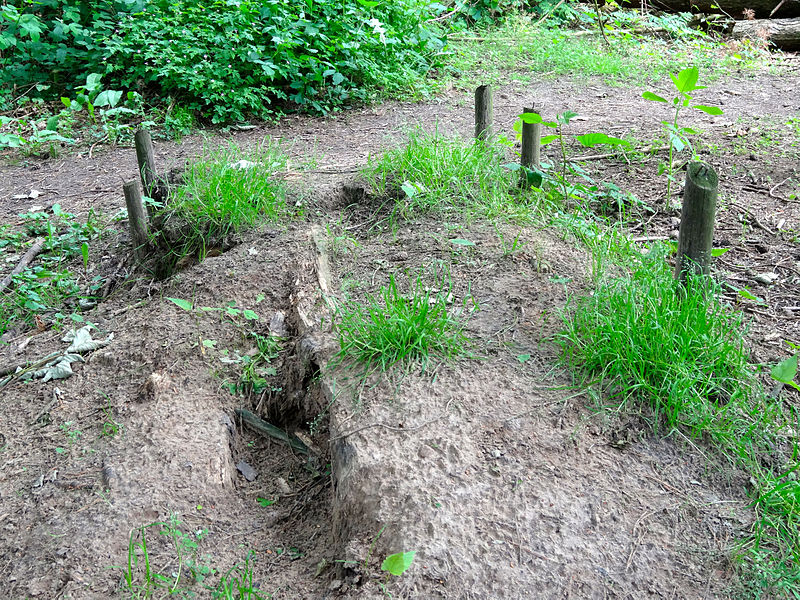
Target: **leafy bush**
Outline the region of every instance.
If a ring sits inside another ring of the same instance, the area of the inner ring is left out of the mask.
[[[9,4],[0,8],[0,83],[35,87],[38,94],[56,96],[83,84],[88,73],[103,73],[106,88],[149,92],[155,96],[179,98],[186,107],[219,122],[242,119],[247,115],[266,116],[275,112],[274,103],[324,113],[352,99],[365,99],[375,88],[389,92],[409,84],[432,67],[444,43],[433,27],[425,24],[434,14],[424,0],[405,0],[379,3],[367,0],[346,0],[337,3],[308,0],[224,0],[106,0],[90,3],[67,0],[46,0],[21,7]]]
[[[112,32],[119,16],[142,8],[145,0],[100,0],[92,3],[79,0],[39,0],[35,2],[18,0],[0,5],[0,84],[9,84],[24,87],[40,83],[38,92],[46,91],[47,84],[52,84],[55,91],[59,92],[82,84],[89,73],[103,71],[106,54],[102,39]]]

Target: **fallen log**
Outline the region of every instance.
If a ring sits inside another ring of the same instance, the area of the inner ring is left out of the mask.
[[[800,18],[790,18],[788,19],[761,19],[737,21],[734,25],[732,35],[733,39],[746,39],[764,40],[783,50],[800,50]]]
[[[746,11],[753,11],[753,15],[757,18],[765,18],[774,17],[781,18],[800,17],[800,0],[740,0],[632,0],[631,6],[639,7],[643,4],[651,9],[661,10],[669,12],[708,13],[722,13],[736,19],[743,19]]]

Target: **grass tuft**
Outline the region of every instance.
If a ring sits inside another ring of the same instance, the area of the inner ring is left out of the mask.
[[[743,573],[742,583],[750,597],[770,597],[774,592],[795,598],[800,591],[800,484],[797,480],[798,461],[797,426],[792,410],[763,392],[744,343],[744,325],[741,313],[732,312],[717,301],[714,288],[702,279],[692,280],[685,290],[676,286],[663,249],[655,249],[640,261],[629,276],[599,277],[594,294],[573,300],[564,314],[564,330],[557,340],[562,350],[562,360],[586,383],[598,385],[613,402],[615,410],[634,410],[637,405],[650,406],[654,427],[685,430],[709,443],[729,463],[748,472],[757,517],[735,552]]]
[[[463,322],[447,309],[452,296],[449,286],[443,285],[441,279],[431,287],[424,285],[421,275],[410,285],[408,293],[402,293],[398,287],[395,277],[391,276],[388,286],[382,287],[379,294],[368,296],[365,301],[345,300],[336,309],[336,330],[339,336],[340,348],[339,358],[351,360],[366,367],[366,372],[376,369],[383,373],[399,363],[409,367],[419,363],[424,371],[432,358],[449,359],[466,354],[468,344]]]
[[[274,221],[286,212],[285,184],[275,178],[275,173],[286,167],[286,158],[277,143],[268,141],[252,151],[244,151],[232,143],[212,151],[207,150],[201,158],[188,164],[184,177],[184,183],[170,190],[170,202],[160,213],[162,228],[171,236],[177,235],[177,241],[170,241],[171,250],[179,258],[192,254],[202,260],[210,248],[224,244],[226,238],[245,229],[254,227],[264,220]]]
[[[376,194],[391,197],[396,199],[394,215],[409,219],[418,214],[432,212],[493,218],[501,217],[511,220],[530,221],[538,210],[534,193],[518,191],[516,174],[504,166],[504,149],[497,146],[417,131],[410,134],[407,145],[387,152],[368,166],[363,175],[371,184]]]

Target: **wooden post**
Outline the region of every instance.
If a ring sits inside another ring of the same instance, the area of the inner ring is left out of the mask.
[[[718,176],[710,165],[700,162],[692,162],[688,165],[681,217],[675,273],[675,278],[685,284],[689,273],[710,275],[711,252],[713,240],[715,214],[718,186]]]
[[[522,145],[521,164],[523,168],[521,171],[520,182],[521,187],[529,187],[527,173],[525,169],[540,168],[541,140],[541,123],[527,123],[523,120],[522,129]],[[523,108],[523,113],[533,113],[537,114],[535,108]]]
[[[134,139],[138,165],[142,183],[142,188],[146,196],[152,197],[153,190],[156,177],[156,170],[154,150],[150,132],[144,129],[139,129],[135,134]]]
[[[136,256],[139,257],[148,241],[148,226],[147,215],[137,181],[124,182],[123,188],[127,209],[132,239]]]
[[[475,138],[479,140],[488,141],[493,135],[493,103],[491,86],[487,85],[480,85],[475,92]]]

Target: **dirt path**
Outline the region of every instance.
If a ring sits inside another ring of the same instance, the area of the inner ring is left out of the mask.
[[[553,374],[554,349],[545,339],[559,328],[557,308],[587,285],[588,257],[556,236],[530,228],[522,232],[524,251],[504,257],[491,225],[459,224],[476,246],[464,255],[443,244],[442,223],[427,219],[395,232],[357,233],[358,253],[331,252],[334,293],[350,280],[363,281],[364,291],[377,288],[394,272],[444,261],[452,271],[456,297],[475,296],[481,308],[468,325],[483,359],[441,366],[433,377],[413,375],[352,390],[344,374],[316,374],[308,364],[307,341],[328,349],[333,342],[322,313],[313,313],[309,332],[297,307],[318,306],[311,224],[350,224],[354,212],[336,191],[369,156],[400,142],[407,128],[419,126],[470,135],[472,94],[454,91],[433,105],[391,103],[326,119],[289,118],[276,127],[212,136],[211,144],[230,139],[247,146],[269,135],[286,140],[297,170],[313,156],[315,173],[293,179],[311,187],[298,199],[307,205],[307,221],[257,232],[233,249],[160,282],[136,278],[86,317],[115,338],[62,383],[15,384],[0,396],[0,596],[11,598],[126,598],[119,588],[128,571],[142,585],[144,542],[154,570],[186,591],[208,598],[220,575],[251,556],[258,589],[277,598],[385,597],[428,598],[721,598],[736,582],[726,556],[752,518],[739,474],[719,472],[692,444],[654,438],[634,418],[605,424],[586,411],[587,399],[569,390],[566,378]],[[769,362],[783,355],[782,339],[798,340],[797,297],[799,212],[788,193],[798,189],[800,147],[787,119],[798,116],[796,78],[764,76],[714,84],[696,100],[724,107],[724,117],[699,115],[686,119],[705,131],[707,159],[720,170],[722,186],[717,245],[731,248],[720,268],[730,280],[746,284],[767,301],[753,316],[754,361]],[[12,222],[33,204],[53,205],[84,215],[91,208],[111,215],[121,207],[121,182],[137,176],[133,150],[116,149],[51,161],[29,161],[0,168],[0,222]],[[259,314],[257,333],[268,336],[275,314],[285,315],[288,329],[276,363],[275,390],[260,408],[285,428],[309,433],[320,454],[314,462],[241,426],[233,416],[243,399],[227,391],[220,348],[246,355],[254,346],[241,327],[215,313],[186,312],[165,298],[191,299],[196,306],[250,308]],[[641,90],[551,81],[496,91],[496,128],[509,133],[519,107],[535,102],[548,116],[570,108],[582,116],[570,133],[599,131],[651,141],[664,115],[641,98]],[[664,195],[654,160],[641,163],[594,163],[604,178],[656,205]],[[0,365],[42,355],[64,345],[55,332],[22,337],[0,349]],[[405,549],[419,552],[410,571],[389,582],[378,571],[383,556]],[[164,166],[198,154],[203,141],[193,138],[156,146]],[[669,237],[675,214],[662,213],[641,234]],[[127,252],[125,234],[113,238],[104,261]],[[775,271],[777,283],[759,286],[752,276]],[[235,467],[243,460],[259,475],[250,482]],[[13,198],[33,189],[44,192],[35,200]],[[141,561],[127,571],[130,551]],[[331,392],[338,398],[333,409],[325,411]]]

